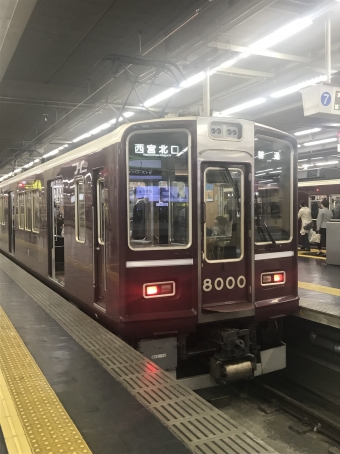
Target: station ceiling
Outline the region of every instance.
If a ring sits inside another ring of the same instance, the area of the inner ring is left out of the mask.
[[[325,22],[330,16],[331,26],[332,84],[340,84],[340,0],[118,0],[2,0],[0,4],[0,177],[58,148],[62,153],[75,146],[74,140],[108,122],[107,131],[114,127],[114,121],[132,121],[168,115],[196,115],[202,113],[203,95],[202,73],[210,72],[211,111],[220,112],[250,101],[265,97],[265,102],[234,113],[234,117],[249,119],[292,133],[313,128],[321,129],[299,137],[299,153],[305,157],[321,156],[329,160],[339,157],[335,141],[320,145],[304,146],[304,143],[336,137],[340,126],[340,115],[338,121],[304,117],[300,90],[274,99],[271,94],[311,79],[320,80],[325,76]],[[289,37],[285,36],[276,44],[273,37],[259,45],[260,40],[294,21],[305,28]],[[152,102],[153,98],[168,90],[173,94],[158,102]]]

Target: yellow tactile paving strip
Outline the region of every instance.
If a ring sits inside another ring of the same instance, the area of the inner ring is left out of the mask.
[[[340,289],[330,287],[326,286],[299,281],[298,282],[298,287],[301,288],[314,291],[325,293],[336,296],[340,296]]]
[[[299,257],[310,258],[321,260],[326,260],[326,257],[319,256],[315,255],[308,255],[308,253],[306,252],[298,252],[298,255]]]
[[[16,443],[23,434],[20,430],[20,426],[16,426],[5,417],[4,426],[8,423],[13,428],[16,435],[11,437],[8,430],[3,430],[6,444],[9,453],[55,454],[60,453],[69,454],[92,453],[45,378],[2,308],[0,306],[0,368],[6,387],[1,385],[1,389],[7,388],[15,407],[31,451],[21,451],[16,447]],[[7,400],[1,399],[2,405],[5,401],[5,408],[8,407]],[[7,442],[12,444],[13,451],[10,451]],[[5,432],[9,434],[9,438],[5,436]]]

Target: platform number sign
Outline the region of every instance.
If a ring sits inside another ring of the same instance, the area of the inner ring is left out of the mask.
[[[321,95],[321,102],[323,106],[328,106],[331,102],[331,94],[328,92],[323,92]]]

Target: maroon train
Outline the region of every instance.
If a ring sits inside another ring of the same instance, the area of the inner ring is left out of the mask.
[[[297,208],[296,140],[285,133],[247,121],[218,118],[191,117],[145,121],[122,126],[110,133],[71,151],[21,173],[19,169],[8,178],[0,182],[0,250],[55,290],[67,297],[166,369],[176,369],[177,359],[183,360],[194,353],[210,354],[211,375],[221,382],[265,373],[285,366],[285,347],[281,340],[280,331],[283,317],[296,311],[298,307],[297,278]]]

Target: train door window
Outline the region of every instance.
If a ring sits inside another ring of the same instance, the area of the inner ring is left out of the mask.
[[[75,180],[75,221],[76,241],[81,243],[85,243],[86,229],[85,206],[85,191],[84,178]]]
[[[244,237],[243,233],[244,215],[244,183],[243,170],[236,168],[207,168],[204,177],[206,215],[205,232],[205,257],[208,262],[236,261],[242,259],[244,254]]]
[[[36,190],[32,192],[32,231],[36,233],[39,233],[40,225],[40,190]]]
[[[105,243],[105,235],[106,213],[106,204],[105,183],[103,179],[99,179],[97,184],[98,184],[97,190],[98,202],[97,200],[98,214],[98,240],[99,244],[104,245]]]
[[[8,218],[8,194],[5,194],[3,197],[3,213],[2,224],[5,225]]]
[[[24,193],[22,192],[18,194],[19,210],[19,229],[22,229],[22,231],[25,227],[25,210]]]
[[[24,193],[25,201],[25,230],[30,231],[32,230],[32,200],[31,193],[32,192],[28,191]]]
[[[288,242],[292,240],[293,225],[292,227],[293,218],[292,214],[293,204],[293,189],[292,185],[293,179],[293,158],[293,149],[290,143],[283,140],[279,140],[275,138],[258,135],[255,142],[255,175],[254,182],[255,204],[255,243],[268,244],[274,240],[278,243]]]
[[[191,205],[190,144],[190,136],[188,130],[172,130],[148,131],[139,131],[131,134],[127,141],[128,165],[128,207],[129,247],[136,250],[144,249],[188,248],[191,243]]]
[[[330,199],[329,208],[332,211],[333,215],[333,219],[340,219],[340,194],[334,194],[336,195],[332,195],[328,198]]]
[[[320,209],[322,200],[326,198],[327,200],[327,196],[325,195],[320,195],[316,194],[318,195],[313,195],[309,196],[308,201],[308,205],[311,211],[312,219],[315,220],[317,219],[319,210]]]

